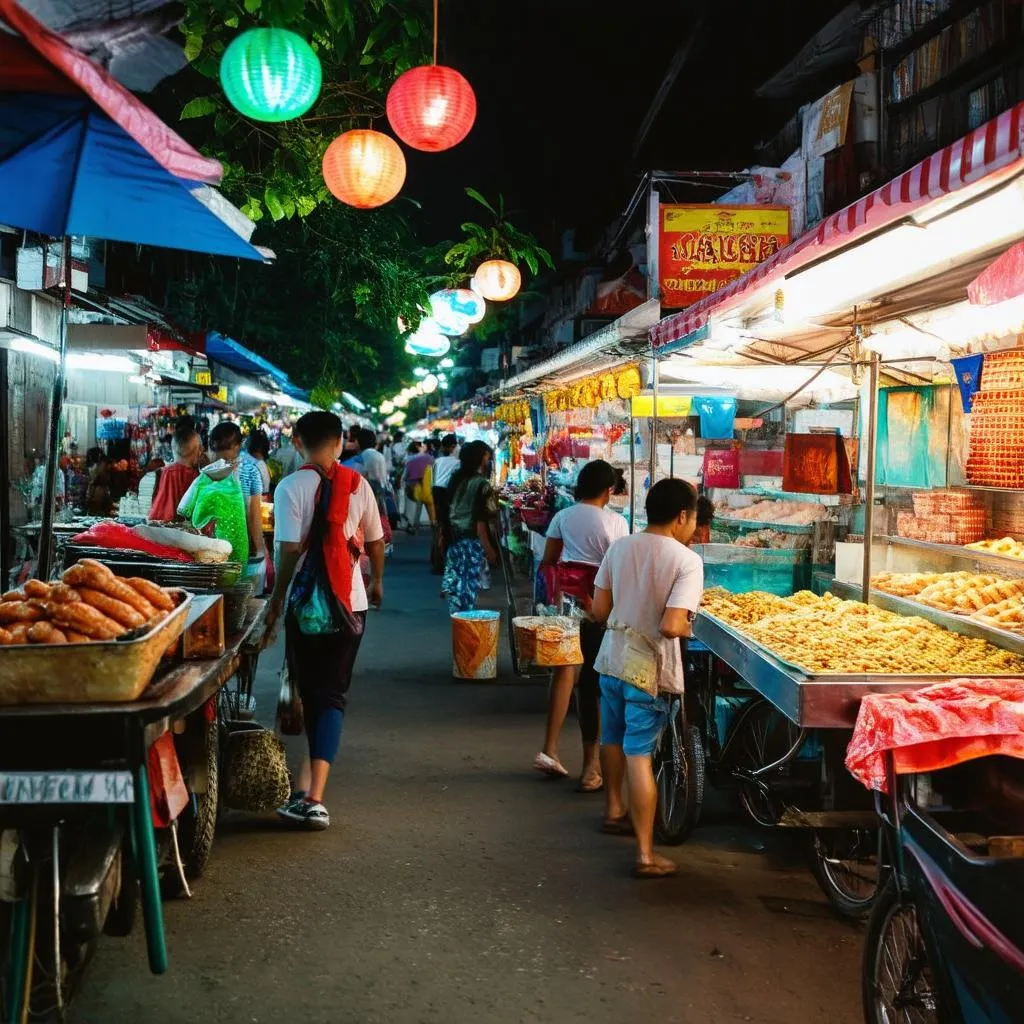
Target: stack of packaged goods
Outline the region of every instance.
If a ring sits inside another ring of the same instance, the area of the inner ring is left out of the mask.
[[[914,492],[912,496],[914,511],[897,513],[897,534],[902,537],[943,544],[964,545],[978,541],[986,537],[988,515],[984,499],[980,496],[967,491],[945,490]]]
[[[986,354],[979,391],[973,396],[967,476],[971,484],[1014,489],[1024,488],[1024,348]]]

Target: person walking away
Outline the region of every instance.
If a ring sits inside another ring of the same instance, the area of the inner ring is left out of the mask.
[[[270,452],[270,444],[266,434],[262,429],[256,428],[251,431],[246,441],[245,452],[253,459],[260,474],[262,487],[261,494],[269,497],[271,489],[270,470],[268,464]]]
[[[243,578],[253,579],[256,596],[264,593],[266,576],[266,549],[262,526],[262,479],[256,459],[247,452],[242,451],[242,433],[237,423],[226,419],[210,431],[210,447],[214,457],[234,464],[236,474],[241,486],[249,545],[249,555]]]
[[[384,544],[377,505],[368,483],[360,475],[338,463],[343,437],[341,421],[333,413],[317,411],[305,414],[295,425],[308,459],[304,466],[279,484],[274,496],[279,554],[275,586],[269,604],[264,647],[271,645],[280,619],[285,618],[287,668],[301,698],[310,762],[309,791],[297,794],[278,810],[278,815],[310,829],[326,829],[331,821],[323,802],[325,786],[339,748],[353,668],[361,642],[368,604],[380,607],[383,597]],[[298,613],[308,606],[299,603],[318,585],[326,587],[339,606],[334,632],[304,632]],[[358,549],[356,539],[360,532],[372,566],[368,588],[356,568]]]
[[[464,445],[460,453],[460,467],[449,482],[450,501],[449,518],[453,542],[447,551],[441,593],[447,599],[450,614],[475,609],[483,569],[487,564],[497,565],[498,557],[495,536],[495,526],[497,515],[497,495],[489,480],[493,456],[492,449],[482,441],[474,441]]]
[[[572,611],[563,605],[577,604],[586,614],[590,612],[595,577],[606,552],[613,542],[628,535],[628,527],[624,517],[606,508],[619,483],[615,469],[604,460],[594,460],[583,466],[579,473],[575,489],[576,504],[557,513],[549,526],[541,567],[553,566],[555,581],[555,603],[565,615]],[[585,618],[580,621],[580,641],[584,659],[582,666],[561,666],[555,669],[550,686],[544,744],[534,761],[535,769],[554,778],[568,775],[559,758],[559,738],[574,687],[577,687],[577,707],[583,750],[583,765],[580,781],[581,792],[594,792],[603,788],[599,756],[599,723],[600,687],[594,664],[605,633],[603,625]]]
[[[448,516],[449,498],[448,484],[460,465],[457,452],[458,442],[455,434],[447,434],[440,441],[440,454],[433,465],[432,494],[436,525],[434,541],[435,548],[432,552],[432,568],[436,562],[438,567],[436,571],[443,572],[446,549],[451,542],[451,530]]]
[[[430,489],[430,476],[428,472],[433,464],[433,457],[416,441],[409,446],[404,473],[404,489],[406,504],[407,531],[411,534],[415,534],[419,525],[422,507],[426,507],[430,524],[433,528],[435,516]],[[408,510],[412,508],[411,515]]]
[[[359,453],[343,461],[342,465],[352,469],[364,477],[370,486],[380,513],[386,555],[392,543],[392,533],[385,502],[385,498],[389,482],[386,465],[383,455],[376,450],[376,436],[373,430],[362,428],[357,436]],[[361,559],[361,567],[366,575],[370,567],[364,554]]]
[[[594,666],[600,674],[601,702],[601,757],[607,808],[602,831],[622,835],[635,834],[637,846],[636,877],[662,878],[677,872],[676,864],[654,852],[653,837],[657,795],[651,757],[668,717],[669,704],[664,695],[683,693],[683,667],[679,639],[692,636],[692,621],[703,593],[703,563],[687,546],[696,526],[697,490],[686,481],[671,478],[657,481],[645,499],[648,525],[644,532],[619,539],[609,547],[596,576],[592,613],[596,621],[609,623]],[[623,782],[628,776],[629,808],[623,799]]]
[[[168,522],[176,518],[178,506],[197,477],[202,447],[200,436],[191,417],[181,417],[176,424],[173,442],[176,461],[160,470],[148,517],[151,522]]]

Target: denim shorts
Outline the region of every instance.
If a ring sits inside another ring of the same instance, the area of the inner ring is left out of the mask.
[[[616,677],[602,674],[600,678],[601,700],[601,742],[605,745],[622,746],[626,756],[648,756],[653,754],[661,733],[667,722],[669,713],[669,701],[663,697],[653,697]]]

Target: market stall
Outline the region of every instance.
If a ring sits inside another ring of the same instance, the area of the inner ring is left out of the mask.
[[[836,907],[859,917],[871,906],[878,880],[872,811],[849,787],[841,749],[865,693],[902,691],[966,673],[980,677],[1024,674],[1015,622],[1021,616],[1018,572],[994,572],[981,559],[1015,552],[1019,509],[1009,488],[1019,485],[1020,346],[1022,281],[994,302],[979,301],[977,283],[1020,238],[1024,221],[1024,169],[1018,108],[955,146],[892,183],[829,219],[754,270],[652,330],[659,371],[652,373],[654,407],[671,352],[705,382],[796,369],[810,384],[836,374],[845,404],[783,421],[783,488],[759,487],[765,497],[781,503],[823,491],[850,496],[829,511],[840,543],[834,571],[816,558],[815,593],[756,588],[736,574],[716,578],[717,566],[709,566],[707,599],[693,634],[714,656],[691,656],[690,704],[713,769],[738,782],[745,807],[764,824],[794,824],[815,829],[816,873]],[[985,159],[968,168],[958,158],[985,141]],[[957,173],[939,178],[937,168],[952,166]]]

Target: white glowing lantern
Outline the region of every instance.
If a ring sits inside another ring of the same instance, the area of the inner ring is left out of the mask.
[[[397,394],[392,400],[394,406],[400,409],[405,408],[408,404],[408,398],[403,394]]]
[[[393,402],[389,400],[386,400],[380,404],[380,413],[386,416],[391,414],[395,409]]]
[[[438,365],[444,369],[450,369],[454,367],[454,360],[449,357],[444,357],[446,358],[441,359]]]
[[[422,381],[420,386],[422,389],[424,394],[430,394],[437,390],[439,383],[438,377],[433,374],[428,374]]]
[[[422,367],[415,367],[413,370],[414,375],[419,378],[423,378],[428,374],[428,370]]]

